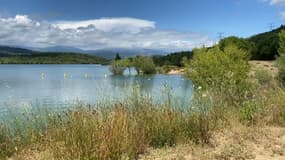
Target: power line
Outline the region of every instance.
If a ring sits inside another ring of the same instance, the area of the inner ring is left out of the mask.
[[[224,37],[224,32],[220,32],[216,33],[218,34],[219,41],[220,40]]]

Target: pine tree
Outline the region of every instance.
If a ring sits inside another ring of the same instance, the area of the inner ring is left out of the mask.
[[[120,60],[122,59],[120,55],[119,54],[118,52],[115,57],[115,61]]]

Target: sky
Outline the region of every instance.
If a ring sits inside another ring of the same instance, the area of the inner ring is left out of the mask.
[[[203,45],[210,46],[218,41],[218,33],[223,33],[224,37],[232,35],[245,38],[258,33],[268,31],[285,23],[285,0],[0,0],[0,45],[5,45],[31,47],[38,48],[56,46],[68,46],[91,50],[106,48],[138,48],[155,49],[169,51],[189,50]]]

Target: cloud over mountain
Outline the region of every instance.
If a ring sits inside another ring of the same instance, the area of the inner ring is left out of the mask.
[[[15,17],[5,18],[0,18],[0,44],[5,45],[11,45],[35,47],[46,47],[58,45],[77,47],[83,49],[97,49],[114,47],[125,48],[136,48],[159,49],[167,50],[171,51],[176,50],[188,50],[203,45],[211,45],[213,42],[207,35],[194,32],[180,32],[173,30],[161,30],[156,28],[155,22],[146,20],[131,18],[105,18],[81,21],[58,21],[54,22],[42,21],[37,21],[30,18],[26,15],[16,15]]]

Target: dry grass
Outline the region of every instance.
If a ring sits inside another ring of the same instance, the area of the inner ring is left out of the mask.
[[[257,127],[246,127],[241,125],[235,127],[226,129],[222,131],[215,132],[215,133],[211,140],[213,145],[209,146],[203,146],[195,144],[179,144],[174,147],[152,148],[148,148],[145,154],[139,156],[139,160],[209,160],[238,160],[242,159],[271,160],[281,160],[285,159],[285,128],[279,127],[265,127],[261,128]],[[10,159],[11,160],[50,160],[54,159],[51,151],[38,151],[31,149],[26,149]]]
[[[275,78],[278,76],[278,68],[276,66],[275,61],[249,61],[250,65],[251,65],[252,69],[253,72],[258,69],[263,69],[269,72],[270,74],[271,72],[272,77]]]
[[[268,127],[260,128],[254,127],[236,126],[236,127],[223,130],[215,133],[211,141],[212,141],[213,145],[211,146],[189,145],[179,145],[173,148],[152,149],[146,154],[140,157],[141,160],[204,160],[244,160],[248,159],[265,160],[280,160],[285,159],[285,128],[277,127]]]

